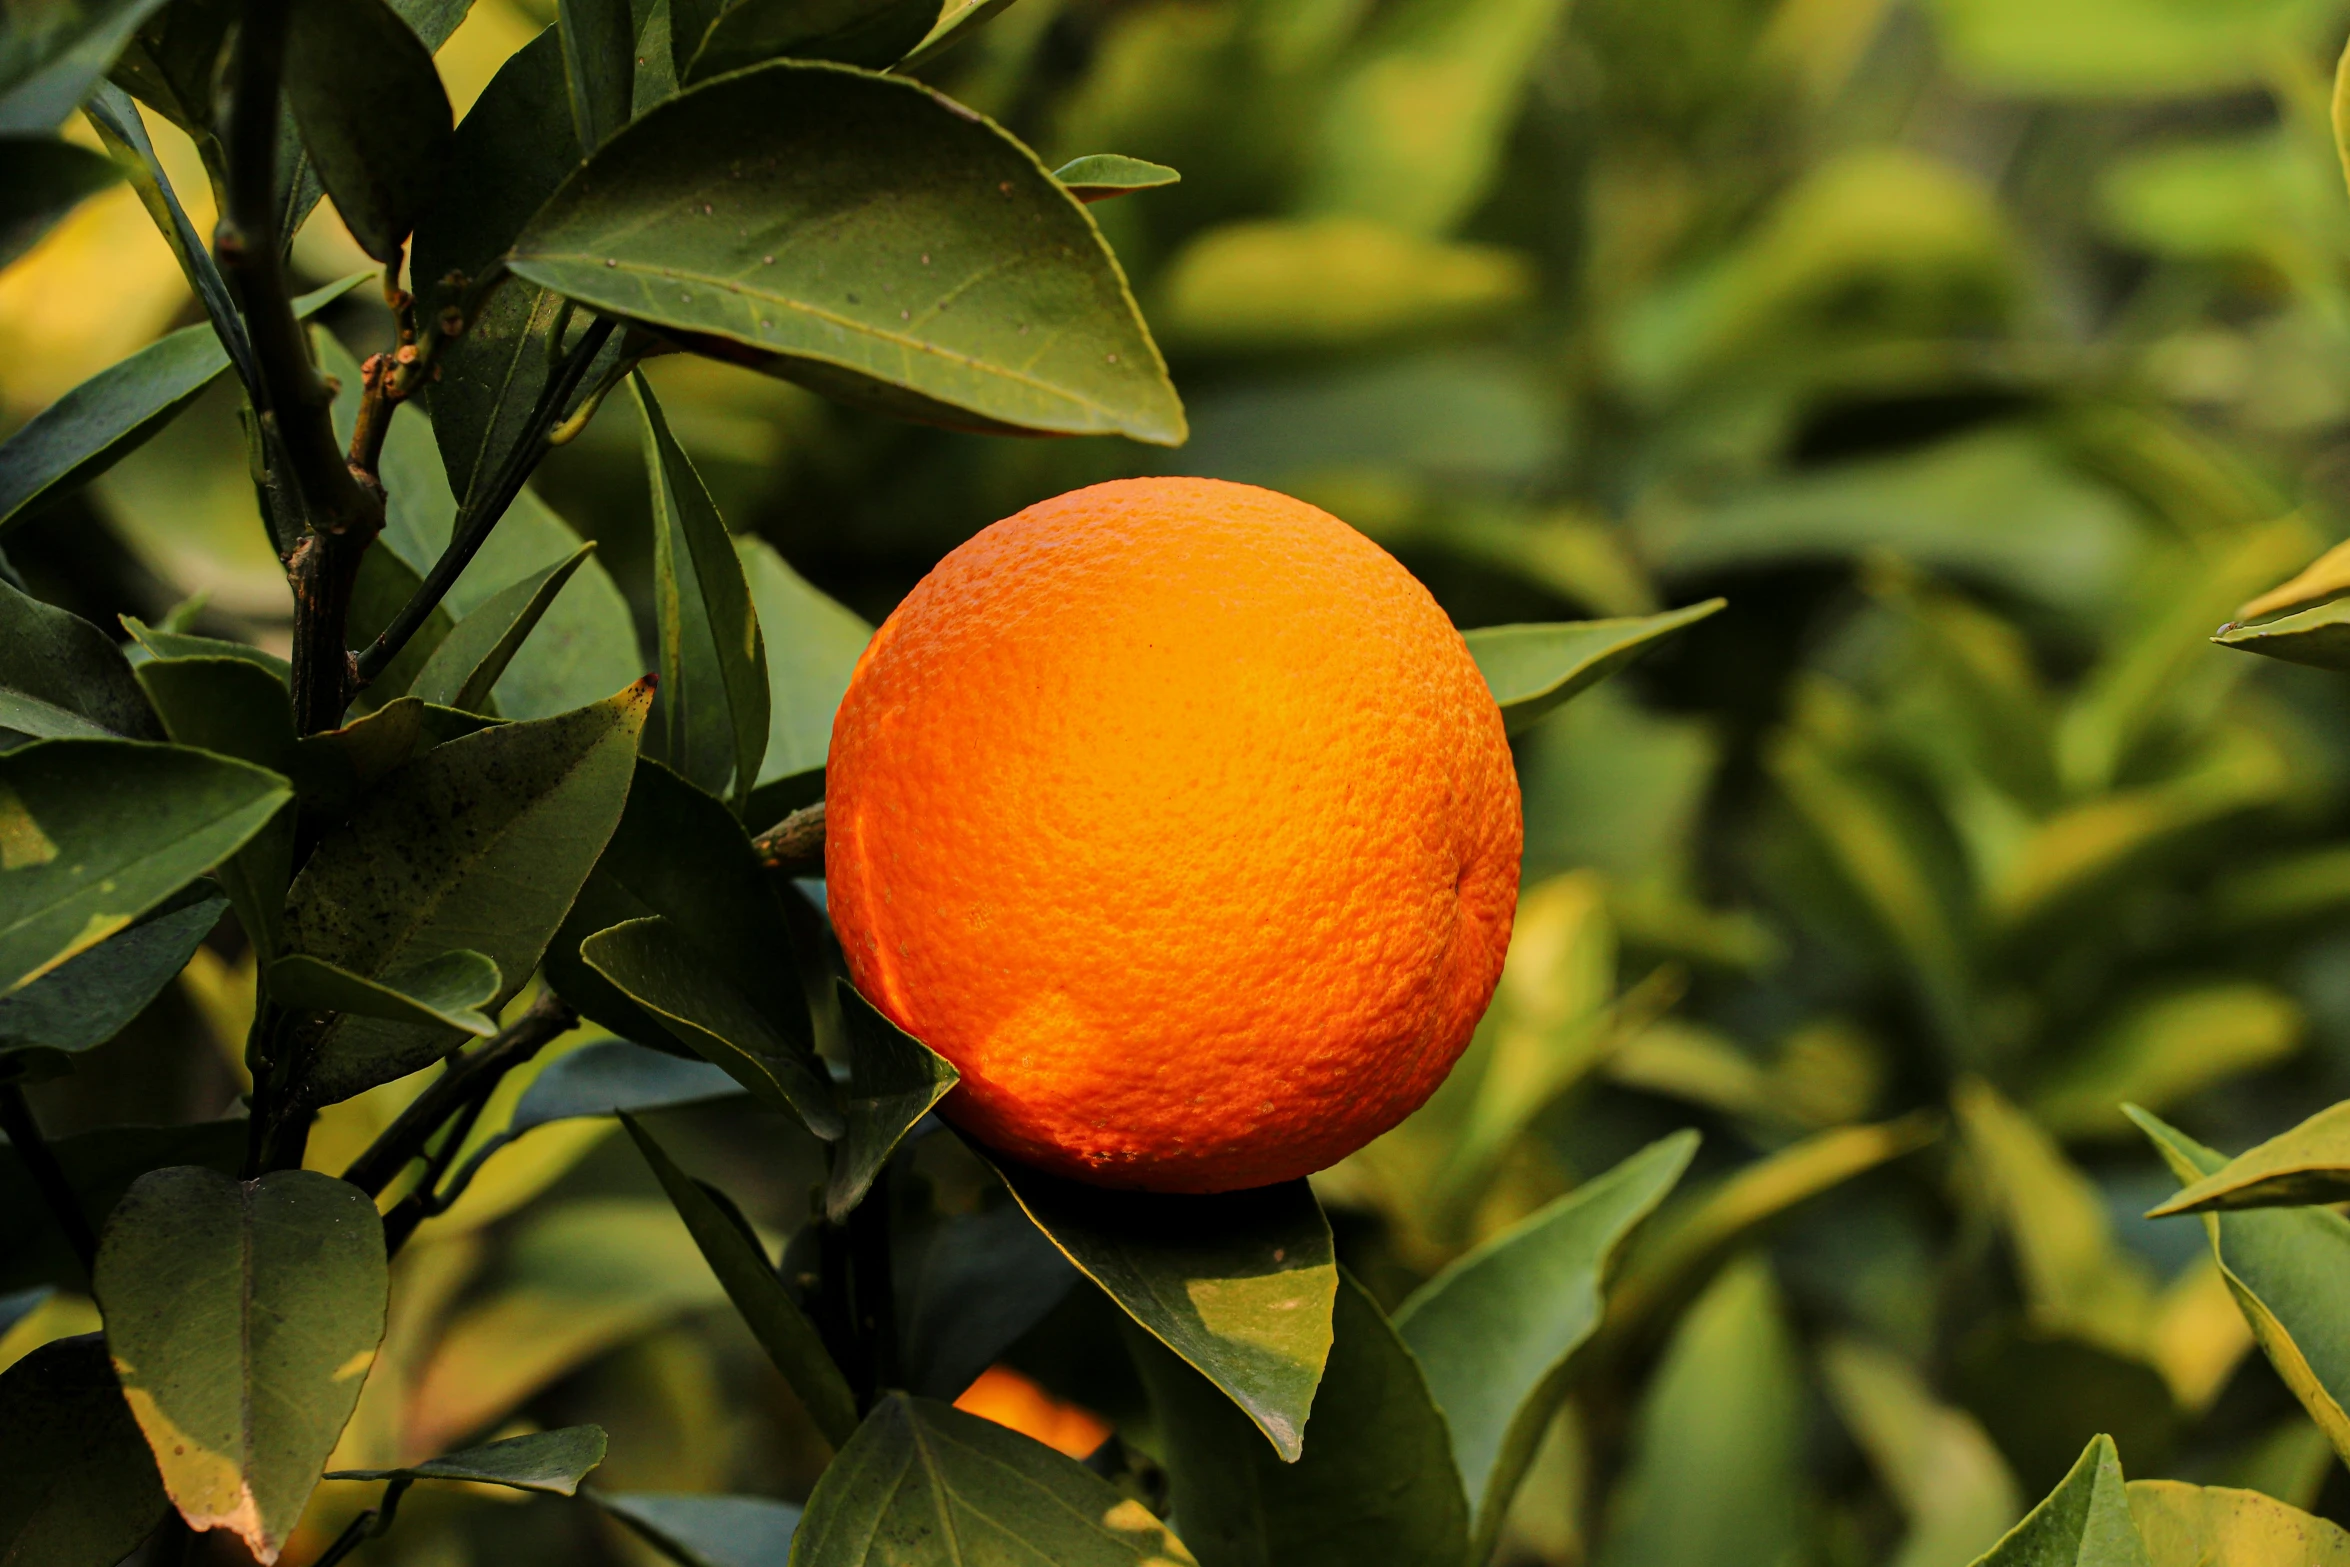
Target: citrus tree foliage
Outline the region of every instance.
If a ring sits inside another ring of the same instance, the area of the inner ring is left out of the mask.
[[[2350,1455],[2350,1131],[2345,1131],[2342,747],[2350,567],[2333,554],[2350,230],[2326,112],[2327,5],[1740,4],[1729,0],[1069,0],[57,0],[0,19],[0,261],[115,277],[76,225],[107,201],[153,225],[188,310],[19,408],[1,460],[0,768],[0,1563],[399,1562],[1474,1564],[2279,1567],[2350,1562],[2335,1464]],[[931,1115],[954,1070],[845,985],[822,910],[822,771],[834,703],[889,597],[971,527],[1091,478],[1170,470],[1268,483],[1321,502],[1403,554],[1464,625],[1517,746],[1529,858],[1508,971],[1469,1054],[1420,1115],[1311,1184],[1183,1200],[1076,1188],[965,1145]]]

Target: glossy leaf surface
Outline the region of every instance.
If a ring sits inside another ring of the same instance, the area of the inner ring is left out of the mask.
[[[797,1394],[818,1429],[836,1450],[848,1442],[858,1423],[856,1399],[825,1346],[817,1328],[791,1296],[760,1241],[733,1202],[716,1189],[687,1175],[634,1119],[622,1113],[622,1121],[746,1325]]]
[[[0,1051],[27,1045],[78,1052],[108,1041],[130,1023],[177,975],[228,906],[226,901],[201,884],[171,900],[150,916],[0,1000]]]
[[[138,739],[159,738],[162,732],[122,653],[99,627],[0,582],[0,727],[39,738],[115,736]]]
[[[0,137],[0,161],[9,171],[6,183],[0,185],[0,267],[20,257],[84,199],[113,184],[121,173],[105,156],[61,140],[38,136]]]
[[[761,1497],[700,1494],[604,1493],[593,1493],[595,1501],[678,1567],[772,1567],[786,1560],[803,1510],[794,1505]]]
[[[760,1099],[801,1119],[819,1138],[838,1139],[845,1129],[833,1088],[809,1043],[784,1036],[755,1004],[704,959],[679,928],[662,916],[629,921],[589,937],[580,948],[583,960],[697,1054],[720,1065]]]
[[[485,1039],[498,1031],[496,1019],[480,1010],[496,997],[503,985],[496,962],[478,952],[462,950],[444,953],[373,977],[361,976],[299,952],[280,959],[269,968],[269,991],[282,1005],[299,1010],[334,1011],[428,1027],[452,1027]]]
[[[1181,1195],[1109,1190],[1071,1182],[996,1159],[995,1167],[1020,1205],[1041,1230],[1133,1319],[1222,1390],[1265,1435],[1283,1460],[1295,1460],[1332,1340],[1331,1310],[1339,1285],[1329,1224],[1306,1181],[1217,1195]]]
[[[899,1225],[892,1272],[901,1332],[901,1368],[908,1392],[949,1401],[958,1397],[1020,1337],[1044,1319],[1079,1278],[1077,1270],[1014,1202],[971,1215],[934,1218],[922,1227]]]
[[[160,1521],[169,1507],[155,1463],[121,1390],[103,1339],[95,1334],[53,1341],[32,1351],[0,1376],[0,1561],[36,1567],[116,1567]]]
[[[2110,1437],[2098,1436],[2063,1481],[1981,1560],[1980,1567],[2153,1567],[2135,1525],[2117,1452]]]
[[[1397,1313],[1394,1326],[1426,1374],[1429,1391],[1446,1418],[1461,1484],[1476,1509],[1478,1539],[1489,1544],[1561,1396],[1569,1357],[1596,1331],[1604,1308],[1602,1290],[1618,1252],[1679,1179],[1696,1150],[1697,1134],[1685,1131],[1655,1144],[1544,1208],[1457,1262],[1414,1294]]]
[[[98,476],[147,441],[228,368],[229,360],[211,326],[197,325],[171,333],[74,388],[0,443],[0,531],[7,529],[39,507],[60,498]],[[296,312],[305,319],[370,276],[361,273],[299,297]]]
[[[845,980],[837,984],[850,1048],[850,1081],[843,1106],[847,1130],[825,1194],[827,1216],[840,1223],[861,1200],[900,1141],[960,1080],[952,1064],[888,1020]]]
[[[48,740],[0,755],[0,874],[7,876],[8,900],[0,921],[0,992],[17,990],[108,938],[235,851],[264,827],[292,795],[284,778],[240,762],[175,747],[120,740]]]
[[[291,949],[376,981],[453,951],[478,951],[496,965],[502,981],[494,1001],[499,1007],[526,983],[621,816],[650,691],[640,684],[594,705],[557,717],[495,726],[437,746],[384,780],[348,822],[327,833],[288,895],[287,937]],[[343,1016],[322,1037],[308,1089],[318,1103],[331,1102],[430,1063],[464,1038],[460,1030]]]
[[[1664,614],[1609,620],[1497,626],[1466,632],[1467,643],[1512,732],[1520,730],[1641,656],[1663,638],[1719,611],[1727,600],[1715,599]]]
[[[574,1496],[585,1476],[602,1462],[608,1445],[605,1431],[595,1425],[576,1425],[511,1437],[454,1452],[417,1464],[387,1469],[332,1471],[324,1478],[361,1481],[434,1480],[497,1485],[527,1491],[564,1496]]]
[[[824,60],[878,69],[895,63],[923,41],[938,19],[939,0],[739,0],[723,8],[693,50],[680,77],[689,85],[728,72],[783,58]]]
[[[2254,623],[2225,625],[2211,640],[2222,647],[2260,654],[2298,664],[2336,671],[2350,669],[2350,603],[2337,599],[2297,612]]]
[[[473,712],[491,712],[491,691],[572,576],[594,551],[592,541],[564,560],[538,570],[496,593],[455,623],[425,662],[406,692],[428,703]]]
[[[793,1540],[790,1567],[952,1567],[959,1563],[1035,1560],[1070,1567],[1176,1567],[1193,1558],[1149,1511],[1073,1460],[1008,1429],[929,1400],[892,1392],[883,1396],[819,1481]]]
[[[630,379],[644,425],[644,460],[653,495],[655,609],[659,632],[661,689],[655,721],[661,757],[688,780],[712,794],[730,798],[740,813],[757,781],[769,727],[768,669],[759,619],[730,534],[640,372]]]
[[[195,1529],[227,1528],[264,1563],[273,1562],[288,1538],[355,1403],[383,1332],[388,1284],[381,1223],[364,1192],[314,1171],[279,1171],[249,1183],[191,1166],[149,1173],[133,1186],[108,1221],[94,1280],[118,1374],[174,1503]]]
[[[2203,1175],[2148,1213],[2150,1217],[2247,1208],[2325,1204],[2350,1198],[2350,1101],[2327,1109]]]
[[[634,32],[627,0],[558,0],[557,15],[573,127],[580,152],[592,153],[628,120],[632,98]]]
[[[100,80],[133,32],[158,8],[162,0],[68,0],[64,3],[11,9],[6,30],[0,33],[0,135],[53,132]]]
[[[665,103],[628,127],[530,221],[510,253],[517,275],[607,312],[644,321],[709,351],[900,416],[984,429],[1121,434],[1164,445],[1183,439],[1182,410],[1115,261],[1081,209],[1022,147],[991,125],[912,83],[822,64],[782,61],[734,74]],[[877,170],[889,170],[887,204],[870,199]],[[733,149],[723,165],[705,155],[712,144]]]
[[[1287,1463],[1252,1439],[1244,1417],[1221,1392],[1159,1344],[1139,1341],[1134,1348],[1166,1444],[1174,1507],[1205,1567],[1332,1567],[1373,1560],[1401,1567],[1449,1567],[1466,1559],[1470,1512],[1450,1457],[1452,1442],[1418,1364],[1367,1293],[1349,1276],[1342,1276],[1334,1305],[1334,1341],[1299,1458]]]
[[[378,261],[396,264],[414,224],[432,199],[450,148],[453,120],[429,47],[384,0],[294,0],[286,46],[286,90],[319,180],[361,248]]]

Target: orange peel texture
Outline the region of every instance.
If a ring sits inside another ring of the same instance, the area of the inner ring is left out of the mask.
[[[1380,547],[1317,507],[1259,488],[1214,480],[1155,478],[1105,483],[1053,498],[991,526],[948,555],[882,625],[860,659],[836,717],[826,777],[829,906],[855,983],[878,1008],[954,1063],[963,1077],[940,1109],[979,1141],[1044,1170],[1100,1185],[1203,1193],[1272,1184],[1331,1165],[1403,1119],[1435,1090],[1467,1042],[1502,969],[1516,898],[1523,824],[1502,718],[1461,637],[1426,590]]]

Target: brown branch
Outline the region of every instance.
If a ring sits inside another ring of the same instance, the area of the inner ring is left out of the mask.
[[[789,875],[822,875],[825,852],[825,804],[821,800],[793,812],[752,840],[753,849],[770,870]]]

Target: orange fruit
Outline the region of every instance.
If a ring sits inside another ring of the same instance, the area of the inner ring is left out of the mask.
[[[1112,1433],[1112,1428],[1090,1409],[1062,1401],[1019,1371],[1000,1364],[989,1367],[954,1403],[954,1407],[1018,1432],[1079,1461],[1091,1456]]]
[[[1514,912],[1523,826],[1502,718],[1462,639],[1424,588],[1378,546],[1317,507],[1260,488],[1198,478],[1108,482],[1060,496],[990,526],[948,555],[882,625],[860,658],[836,716],[826,778],[829,907],[854,981],[873,1004],[960,1069],[942,1113],[982,1142],[1049,1171],[1102,1185],[1201,1193],[1272,1184],[1328,1166],[1394,1125],[1425,1100],[1456,1060],[1496,986]]]

